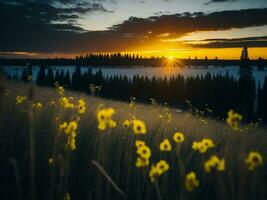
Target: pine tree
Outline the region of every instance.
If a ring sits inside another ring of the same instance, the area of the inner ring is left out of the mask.
[[[253,117],[254,112],[255,94],[255,80],[252,74],[252,68],[250,65],[250,63],[248,55],[248,51],[247,47],[244,47],[242,51],[240,63],[239,82],[239,89],[240,107],[240,111],[243,115],[244,119],[247,121],[251,120]]]

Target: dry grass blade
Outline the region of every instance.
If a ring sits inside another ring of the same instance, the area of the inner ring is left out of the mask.
[[[96,167],[102,174],[107,180],[114,188],[115,190],[123,196],[125,197],[125,194],[123,192],[116,184],[112,179],[107,173],[104,169],[97,161],[93,160],[91,161],[94,166],[96,166]]]

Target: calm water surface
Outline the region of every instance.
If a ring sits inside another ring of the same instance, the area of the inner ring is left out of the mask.
[[[194,67],[188,68],[172,67],[174,68],[152,67],[142,67],[124,68],[120,67],[116,68],[109,68],[105,67],[105,68],[87,67],[81,67],[82,73],[86,72],[90,68],[91,68],[93,73],[95,73],[101,69],[103,74],[105,77],[117,75],[127,76],[128,78],[132,78],[134,75],[147,76],[150,78],[154,76],[159,77],[169,77],[179,75],[179,74],[185,77],[201,75],[206,75],[204,74],[210,73],[213,75],[220,74],[225,75],[227,72],[234,77],[238,78],[239,67],[237,66],[225,67],[225,68],[210,66],[207,69]],[[11,76],[18,75],[19,78],[22,73],[22,69],[26,67],[8,66],[10,67],[2,67],[5,71],[5,72]],[[257,71],[257,67],[253,67],[253,75],[258,83],[263,84],[264,79],[267,74],[267,68],[263,71]],[[69,70],[71,76],[75,69],[75,66],[58,66],[56,67],[52,67],[55,73],[58,69],[60,73],[61,70],[65,71]],[[38,66],[33,66],[33,79],[36,79],[39,68]]]

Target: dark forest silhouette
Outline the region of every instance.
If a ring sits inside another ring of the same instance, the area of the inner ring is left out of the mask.
[[[174,108],[188,109],[193,105],[193,109],[197,109],[205,111],[208,109],[213,111],[213,116],[216,117],[224,118],[229,109],[234,109],[242,114],[246,121],[256,120],[260,119],[267,123],[267,77],[265,78],[263,86],[256,84],[253,76],[246,46],[242,52],[240,62],[240,77],[236,79],[228,74],[224,75],[219,74],[215,75],[208,74],[194,77],[185,78],[181,75],[163,78],[153,77],[151,79],[147,77],[136,75],[131,79],[126,76],[121,76],[103,77],[101,69],[93,75],[91,67],[83,74],[80,66],[76,66],[75,71],[72,75],[67,70],[66,72],[57,70],[54,74],[52,67],[41,66],[38,73],[36,83],[41,86],[45,86],[54,87],[56,82],[65,87],[72,90],[83,91],[89,94],[89,85],[101,86],[101,90],[96,94],[102,97],[117,100],[128,101],[130,97],[136,97],[138,102],[149,103],[151,98],[155,99],[160,104],[166,103]],[[29,82],[28,77],[32,75],[32,68],[30,64],[28,67],[23,70],[21,79],[25,82]],[[18,77],[9,78],[11,79],[18,80]]]
[[[146,67],[162,67],[166,61],[167,57],[143,57],[142,55],[134,54],[110,53],[101,53],[97,54],[87,54],[78,56],[73,59],[60,58],[50,59],[10,59],[0,58],[0,66],[21,66],[32,65],[59,66],[91,66],[112,67],[116,67],[120,66],[127,67],[141,66]],[[207,57],[204,59],[198,59],[197,57],[185,59],[175,59],[176,61],[174,66],[185,67],[196,66],[205,68],[208,66],[222,67],[229,66],[239,66],[242,62],[239,60],[221,60],[216,57],[211,59]],[[260,58],[256,59],[258,60],[249,60],[250,65],[257,66],[259,70],[263,70],[267,65],[267,60]]]

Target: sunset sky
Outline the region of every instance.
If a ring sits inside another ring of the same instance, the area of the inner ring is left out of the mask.
[[[267,0],[0,0],[0,57],[26,57],[41,58],[58,56],[71,57],[81,53],[98,52],[132,52],[142,54],[146,56],[174,56],[179,58],[196,57],[203,58],[207,56],[211,58],[218,57],[224,59],[234,59],[239,58],[241,49],[245,45],[249,47],[250,58],[267,57]]]

